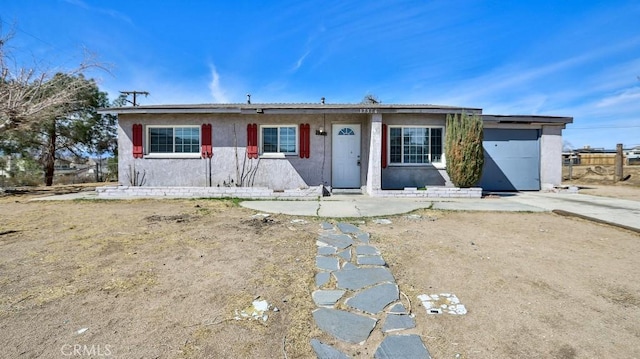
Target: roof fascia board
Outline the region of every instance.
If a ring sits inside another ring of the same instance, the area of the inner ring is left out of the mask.
[[[542,116],[512,115],[482,115],[483,122],[488,123],[492,122],[499,123],[524,123],[541,124],[545,125],[552,124],[565,125],[569,123],[573,123],[573,117]]]
[[[465,112],[475,114],[481,114],[483,110],[472,108],[422,107],[415,106],[406,107],[398,106],[382,107],[352,106],[336,107],[338,106],[298,107],[275,107],[271,105],[262,106],[258,105],[249,107],[245,105],[236,107],[134,107],[108,108],[97,110],[101,114],[199,114],[210,113],[259,114],[379,114],[443,114],[460,113]]]

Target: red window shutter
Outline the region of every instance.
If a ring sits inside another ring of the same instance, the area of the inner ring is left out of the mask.
[[[300,124],[299,127],[299,156],[300,158],[304,158],[305,149],[304,140],[304,124]]]
[[[140,124],[134,124],[132,129],[133,133],[132,132],[133,138],[133,157],[136,158],[142,158],[143,156],[143,134],[142,125]]]
[[[201,152],[202,158],[211,158],[213,154],[212,149],[212,124],[203,124],[201,132]]]
[[[258,156],[257,124],[247,124],[247,158],[253,158],[257,159]]]
[[[310,125],[308,124],[306,124],[305,143],[306,145],[305,158],[309,158],[310,156]]]
[[[387,126],[386,124],[382,124],[382,143],[381,164],[382,168],[386,168],[387,166]]]
[[[310,154],[310,124],[300,124],[299,143],[299,154],[300,158],[309,158]]]

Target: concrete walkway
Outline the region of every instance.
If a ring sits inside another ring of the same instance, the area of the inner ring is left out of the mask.
[[[640,202],[636,201],[586,195],[576,193],[528,192],[504,193],[479,199],[410,199],[376,198],[363,195],[344,195],[340,194],[322,198],[318,201],[241,201],[241,206],[263,212],[305,216],[314,216],[326,218],[374,217],[407,213],[417,209],[428,208],[443,210],[484,211],[533,212],[548,212],[556,210],[560,210],[616,225],[640,232]]]
[[[429,208],[440,210],[484,211],[533,212],[547,212],[559,210],[629,229],[640,233],[640,201],[628,200],[564,192],[520,192],[518,193],[502,193],[479,199],[463,198],[459,199],[451,198],[436,199],[430,198],[379,198],[358,194],[336,194],[316,200],[294,201],[281,200],[273,201],[242,201],[241,206],[262,212],[328,218],[379,217],[407,213],[418,209]],[[35,198],[31,200],[53,200],[98,199],[96,193],[91,191]]]

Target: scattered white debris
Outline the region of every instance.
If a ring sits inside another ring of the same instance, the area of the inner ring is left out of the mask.
[[[236,310],[234,319],[237,320],[245,319],[252,320],[261,320],[266,322],[268,318],[268,314],[265,314],[269,309],[270,306],[266,300],[254,300],[250,306],[241,311]]]
[[[264,213],[257,213],[250,218],[255,219],[262,219],[266,218],[270,216],[270,214]]]
[[[78,330],[77,333],[78,335],[82,334],[88,330],[90,328],[82,328]]]
[[[467,313],[466,307],[462,304],[461,304],[459,299],[456,295],[448,293],[441,293],[439,294],[433,294],[429,295],[425,294],[418,295],[417,297],[422,303],[428,314],[440,314],[444,313],[456,315],[463,315]]]
[[[294,219],[289,223],[294,224],[306,224],[309,222],[303,219]]]
[[[376,219],[373,221],[375,224],[386,225],[392,224],[392,221],[388,219]]]
[[[422,216],[417,214],[412,214],[405,216],[406,219],[411,220],[418,220],[422,219]]]

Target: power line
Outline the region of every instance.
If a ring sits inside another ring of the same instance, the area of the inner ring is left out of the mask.
[[[14,24],[11,24],[7,22],[2,18],[0,16],[0,22],[1,22],[20,32],[33,38],[53,48],[57,48],[54,45],[30,33],[23,30],[18,26]]]

